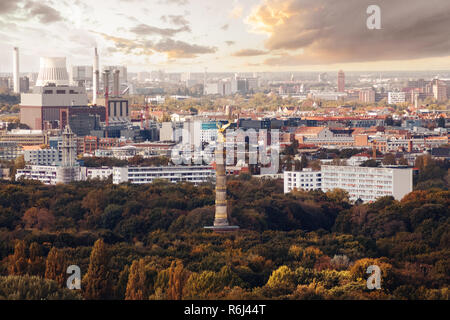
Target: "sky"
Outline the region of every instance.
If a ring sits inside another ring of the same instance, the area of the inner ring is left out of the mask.
[[[450,0],[227,0],[111,0],[105,1],[83,0],[0,0],[0,72],[12,72],[12,50],[16,45],[20,50],[21,71],[39,71],[39,56],[66,56],[69,65],[92,65],[94,47],[98,47],[100,54],[100,65],[126,65],[129,71],[203,72],[206,67],[209,72],[327,71],[342,69],[352,71],[417,70],[450,70]],[[368,29],[366,19],[372,19],[372,12],[367,12],[368,6],[375,4],[380,8],[380,29]]]

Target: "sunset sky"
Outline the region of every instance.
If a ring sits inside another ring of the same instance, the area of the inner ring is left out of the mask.
[[[450,70],[450,0],[378,0],[374,1],[360,0],[233,0],[227,1],[207,0],[112,0],[106,1],[70,0],[0,0],[0,72],[12,72],[12,47],[19,46],[21,55],[21,71],[38,71],[40,56],[66,56],[71,64],[92,64],[93,47],[98,46],[101,57],[101,64],[127,65],[130,71],[147,71],[162,69],[171,72],[202,72],[205,67],[210,71],[321,71],[341,69],[348,70]],[[377,4],[381,9],[381,30],[369,30],[366,26],[367,15],[366,10],[370,4]]]

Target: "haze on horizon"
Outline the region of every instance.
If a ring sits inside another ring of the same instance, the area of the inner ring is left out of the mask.
[[[422,70],[450,70],[450,40],[447,33],[450,28],[450,0],[379,0],[375,3],[369,0],[251,0],[226,2],[215,0],[208,1],[198,0],[113,0],[101,3],[90,0],[0,0],[0,72],[12,72],[12,48],[16,46],[20,48],[21,71],[38,71],[39,56],[66,56],[72,65],[92,64],[93,48],[98,46],[102,65],[127,65],[130,71],[163,69],[170,72],[202,72],[206,66],[212,72],[295,71],[325,71],[341,69],[349,71]],[[366,26],[367,15],[366,10],[370,4],[376,4],[381,8],[381,30],[369,30]]]

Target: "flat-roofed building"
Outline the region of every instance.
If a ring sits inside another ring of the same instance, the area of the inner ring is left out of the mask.
[[[8,161],[16,159],[22,152],[22,148],[19,146],[17,142],[11,141],[0,141],[0,160],[6,160]]]
[[[337,188],[346,190],[350,196],[350,200],[355,201],[358,199],[365,201],[375,201],[377,198],[385,196],[393,196],[396,200],[400,200],[407,194],[413,190],[413,182],[412,169],[408,168],[381,168],[371,167],[349,166],[342,166],[322,165],[321,169],[322,175],[322,191],[326,192]]]
[[[48,166],[56,165],[60,163],[62,159],[62,153],[60,153],[60,150],[52,148],[42,148],[39,146],[24,146],[24,159],[27,164],[37,165]]]
[[[137,184],[151,183],[156,179],[163,179],[174,183],[179,182],[191,182],[196,184],[208,181],[215,177],[215,170],[210,166],[168,166],[164,167],[113,167],[113,183],[116,184],[127,182]]]
[[[31,129],[40,130],[47,128],[63,128],[68,124],[69,108],[76,106],[87,106],[88,102],[88,97],[84,87],[47,85],[45,86],[35,86],[32,93],[24,93],[21,95],[20,114],[20,122],[28,125]]]
[[[310,168],[305,168],[301,171],[284,171],[284,192],[286,193],[290,192],[295,189],[300,190],[300,189],[307,190],[312,190],[321,189],[322,177],[321,171],[314,171]]]
[[[0,141],[10,141],[15,142],[19,145],[24,146],[47,144],[48,140],[48,136],[41,130],[14,129],[10,131],[0,131]]]

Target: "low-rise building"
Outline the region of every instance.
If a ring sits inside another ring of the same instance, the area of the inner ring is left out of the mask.
[[[136,183],[137,184],[151,183],[156,179],[164,179],[174,183],[183,181],[195,183],[195,184],[205,182],[215,177],[215,172],[211,166],[168,166],[164,167],[113,167],[113,183],[118,184],[124,182]]]

